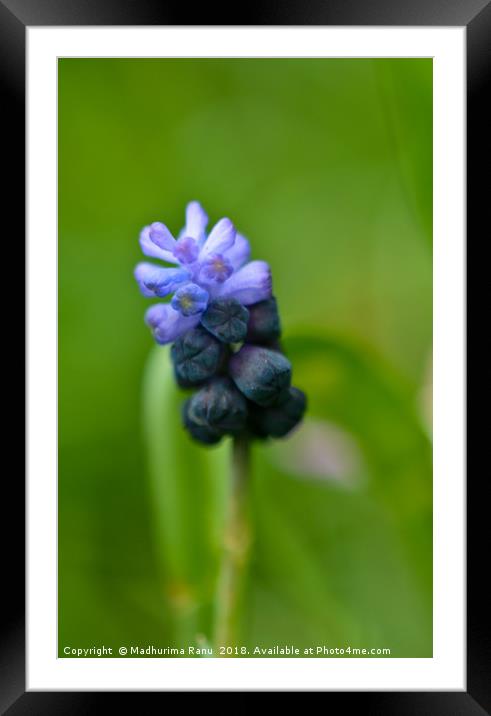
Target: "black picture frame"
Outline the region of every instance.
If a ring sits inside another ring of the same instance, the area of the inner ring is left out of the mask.
[[[263,2],[260,7],[245,6],[237,8],[235,17],[209,5],[198,7],[192,14],[194,25],[320,25],[466,26],[467,41],[467,231],[470,241],[478,240],[478,230],[482,230],[489,201],[489,181],[481,182],[479,168],[491,166],[487,139],[491,118],[485,106],[486,86],[491,64],[491,0],[319,0],[301,3],[286,0],[282,3]],[[3,230],[9,244],[15,236],[15,263],[20,266],[19,247],[22,224],[21,216],[25,211],[25,72],[26,28],[30,26],[85,25],[187,25],[190,12],[180,4],[159,0],[0,0],[0,75],[4,110],[2,114],[4,158],[9,147],[11,160],[4,165],[7,181],[4,195]],[[491,714],[491,632],[489,626],[489,593],[483,586],[483,564],[486,560],[483,545],[487,545],[488,527],[484,512],[489,504],[488,469],[468,478],[467,493],[467,692],[324,692],[319,694],[328,709],[341,699],[363,714],[432,715],[473,715]],[[22,475],[12,471],[8,481],[4,478],[2,514],[3,542],[3,598],[0,657],[0,712],[15,716],[26,714],[93,714],[113,706],[114,698],[124,697],[126,705],[143,709],[141,698],[148,703],[148,697],[165,698],[167,694],[68,692],[25,692],[25,597],[24,558],[25,490]],[[17,285],[15,314],[12,318],[12,336],[19,323],[19,290]],[[12,376],[22,366],[17,360],[12,366]],[[15,405],[23,405],[17,390]],[[20,375],[18,385],[25,383]]]

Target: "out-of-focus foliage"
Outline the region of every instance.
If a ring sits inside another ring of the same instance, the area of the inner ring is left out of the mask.
[[[163,219],[174,231],[182,227],[184,203],[195,198],[203,202],[213,221],[228,214],[252,243],[254,257],[270,261],[296,383],[310,395],[309,417],[303,428],[288,441],[254,448],[254,509],[256,532],[248,605],[248,644],[285,643],[390,647],[394,656],[431,655],[431,448],[424,426],[422,396],[428,395],[428,370],[431,348],[431,198],[432,69],[430,60],[64,60],[59,61],[59,639],[62,646],[177,644],[209,632],[228,447],[208,450],[193,445],[181,429],[177,395],[170,378],[166,349],[155,349],[141,317],[148,302],[139,295],[131,271],[140,258],[137,237],[141,225]]]
[[[287,343],[288,353],[295,366],[296,380],[310,396],[309,418],[287,445],[258,449],[255,500],[258,535],[253,589],[258,599],[253,613],[255,642],[264,640],[264,630],[274,643],[280,643],[285,634],[305,646],[322,643],[343,647],[389,646],[392,656],[431,655],[431,559],[432,541],[431,518],[432,490],[430,445],[412,405],[406,388],[376,359],[339,340],[317,337],[297,337]]]

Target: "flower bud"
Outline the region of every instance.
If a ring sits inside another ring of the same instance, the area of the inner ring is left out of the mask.
[[[236,298],[217,298],[209,303],[208,307],[201,318],[201,322],[204,327],[217,338],[224,343],[235,343],[243,341],[247,332],[247,325],[249,317],[249,311]]]
[[[291,365],[288,359],[280,353],[267,348],[245,344],[239,351],[232,356],[229,363],[229,372],[238,389],[250,400],[262,406],[269,406],[277,400],[284,389],[289,387],[291,379]]]
[[[171,356],[177,381],[182,388],[200,384],[212,377],[218,372],[225,352],[225,347],[201,326],[188,331],[176,340],[171,349]]]
[[[272,296],[271,298],[249,306],[249,320],[246,341],[252,343],[266,344],[274,342],[278,340],[281,334],[281,328],[276,299]]]
[[[195,425],[204,426],[224,432],[235,433],[241,430],[245,425],[247,414],[247,404],[245,398],[237,389],[231,380],[225,377],[213,379],[191,397],[187,412],[189,418]]]
[[[183,404],[182,416],[183,424],[193,439],[199,442],[209,445],[215,444],[219,442],[223,435],[223,432],[208,426],[195,423],[189,414],[190,398]]]
[[[278,438],[286,436],[301,420],[305,412],[306,406],[306,396],[302,391],[294,387],[291,387],[283,393],[275,404],[271,407],[253,410],[250,423],[253,431],[260,437],[271,437]]]

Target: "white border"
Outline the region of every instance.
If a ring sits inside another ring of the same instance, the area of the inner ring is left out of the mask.
[[[365,28],[283,27],[231,28],[98,27],[92,28],[28,28],[28,125],[27,222],[28,248],[28,445],[27,690],[204,690],[208,689],[465,690],[465,594],[464,373],[464,342],[465,28]],[[57,56],[243,56],[394,57],[430,56],[434,58],[434,657],[429,659],[58,659],[56,598],[57,448]]]

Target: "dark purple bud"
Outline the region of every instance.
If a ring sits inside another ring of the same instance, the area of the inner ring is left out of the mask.
[[[219,369],[225,352],[225,347],[207,331],[201,326],[188,331],[176,340],[171,349],[171,356],[177,381],[182,388],[200,384],[214,376]]]
[[[294,387],[290,387],[289,390],[282,394],[279,399],[273,406],[266,408],[257,408],[253,409],[250,422],[252,427],[253,432],[257,433],[259,437],[269,437],[280,438],[286,436],[301,420],[305,412],[307,403],[305,394],[300,390]]]
[[[249,306],[249,320],[246,341],[251,343],[268,344],[277,341],[281,334],[281,328],[276,299],[272,297],[269,299]]]
[[[190,399],[183,404],[182,416],[183,424],[193,439],[204,444],[210,445],[218,443],[222,437],[224,433],[221,431],[208,426],[195,423],[189,414]]]
[[[219,340],[225,343],[235,343],[243,341],[246,335],[249,316],[249,311],[238,301],[234,298],[218,298],[210,302],[201,319],[202,325]]]
[[[207,427],[229,433],[239,432],[245,425],[247,414],[247,404],[245,398],[237,389],[231,380],[225,377],[213,379],[191,397],[187,411],[188,418],[196,425]]]
[[[291,364],[285,356],[278,352],[267,348],[245,344],[239,351],[232,356],[229,363],[229,372],[238,389],[250,400],[262,406],[268,406],[273,404],[284,390],[289,387],[291,379]]]

